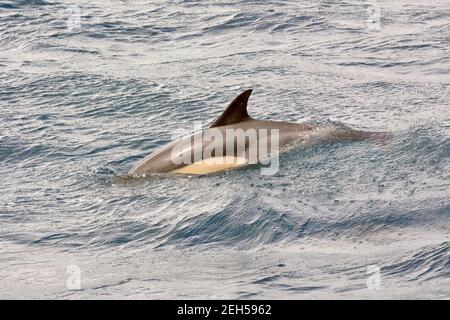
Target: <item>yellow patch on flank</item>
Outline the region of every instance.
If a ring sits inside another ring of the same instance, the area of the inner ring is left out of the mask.
[[[190,174],[207,174],[215,172],[223,171],[229,169],[239,167],[247,164],[247,160],[244,158],[228,156],[222,157],[215,157],[202,160],[175,170],[171,173]]]

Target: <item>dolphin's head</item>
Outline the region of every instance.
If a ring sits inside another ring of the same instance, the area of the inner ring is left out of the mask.
[[[161,173],[165,172],[169,172],[178,168],[179,167],[172,159],[172,151],[174,143],[170,143],[172,144],[167,145],[153,153],[148,156],[129,171],[128,174],[133,175],[141,175],[147,173],[154,173],[158,172]]]

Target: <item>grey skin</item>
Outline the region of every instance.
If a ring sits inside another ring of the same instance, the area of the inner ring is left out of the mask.
[[[212,129],[220,131],[224,138],[222,155],[218,151],[218,156],[224,155],[236,157],[238,154],[237,140],[233,139],[234,148],[226,149],[227,142],[226,137],[226,129],[241,129],[245,131],[249,129],[257,129],[258,134],[256,139],[260,138],[259,129],[267,129],[269,134],[274,129],[278,129],[279,139],[279,148],[280,152],[287,150],[300,144],[311,144],[323,142],[356,141],[370,139],[378,139],[384,137],[384,133],[358,131],[342,125],[330,126],[319,126],[303,123],[291,123],[253,119],[248,115],[247,108],[247,103],[252,90],[245,91],[235,98],[223,113],[214,121],[210,127],[199,133],[172,142],[152,153],[130,170],[128,174],[135,175],[141,175],[149,173],[169,173],[189,165],[185,163],[177,163],[173,160],[174,148],[182,144],[185,146],[184,151],[190,153],[192,164],[194,160],[195,153],[202,154],[203,150],[213,141],[208,135]],[[248,157],[248,148],[251,144],[250,137],[245,139],[245,157]],[[200,138],[201,143],[193,144],[194,138]],[[270,134],[267,143],[267,149],[270,150]],[[216,156],[214,152],[210,156],[212,157]],[[254,145],[259,146],[258,140]]]

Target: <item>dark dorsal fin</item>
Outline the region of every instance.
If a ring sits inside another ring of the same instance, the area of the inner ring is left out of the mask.
[[[210,127],[217,127],[237,123],[244,121],[250,118],[247,111],[247,103],[253,89],[250,89],[245,91],[235,98],[221,115],[214,121]]]

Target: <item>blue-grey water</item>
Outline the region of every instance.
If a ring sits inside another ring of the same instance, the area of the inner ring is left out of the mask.
[[[242,0],[212,1],[80,1],[0,1],[0,298],[28,298],[189,298],[274,298],[279,299],[354,298],[450,298],[450,5],[449,1],[271,1]],[[341,122],[358,129],[394,132],[389,144],[361,142],[328,144],[295,149],[281,156],[279,173],[264,177],[257,167],[200,177],[154,177],[135,181],[121,178],[135,163],[169,141],[176,130],[191,129],[194,121],[211,122],[237,94],[247,88],[254,88],[248,111],[256,118],[289,121]]]

